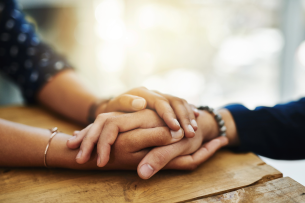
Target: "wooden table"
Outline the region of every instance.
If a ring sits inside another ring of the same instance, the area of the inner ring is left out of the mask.
[[[282,178],[282,173],[273,168],[265,163],[255,155],[251,153],[241,154],[236,154],[226,150],[222,150],[217,153],[209,160],[194,171],[173,171],[175,170],[161,171],[149,180],[143,180],[138,177],[136,171],[79,171],[64,169],[26,168],[0,168],[0,202],[143,202],[147,203],[154,202],[238,202],[305,202],[305,187],[290,178]],[[71,123],[57,115],[37,107],[9,107],[0,109],[0,118],[42,128],[50,128],[57,125],[61,131],[70,134],[81,127]]]

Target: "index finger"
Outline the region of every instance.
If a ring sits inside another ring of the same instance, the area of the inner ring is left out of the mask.
[[[119,137],[116,141],[115,145],[122,147],[123,147],[129,152],[135,153],[141,150],[148,148],[168,145],[176,142],[180,140],[183,136],[183,129],[181,129],[177,132],[173,132],[178,134],[174,136],[171,134],[173,133],[168,127],[164,126],[162,127],[157,127],[145,129],[137,129],[123,133],[121,133]]]

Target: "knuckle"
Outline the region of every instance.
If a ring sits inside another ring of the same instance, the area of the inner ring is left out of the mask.
[[[97,121],[101,122],[105,121],[112,116],[113,116],[113,113],[101,113],[103,114],[99,114],[96,118]]]
[[[181,99],[180,97],[180,99],[184,104],[188,104],[188,103],[185,99]]]
[[[194,113],[193,112],[189,112],[189,118],[194,119],[195,117]]]
[[[158,166],[162,167],[164,164],[166,160],[166,153],[157,151],[155,154],[155,159],[154,163]]]
[[[144,86],[140,86],[139,89],[146,90],[148,89]]]
[[[172,146],[168,145],[170,146],[165,146],[167,147],[162,150],[163,151],[156,150],[154,154],[155,157],[154,162],[157,166],[162,167],[166,164],[169,157],[170,157],[170,153],[172,148]]]
[[[94,138],[94,137],[86,135],[84,138],[81,146],[83,147],[87,147],[87,146],[92,144],[97,142],[96,141]]]
[[[115,121],[115,117],[108,117],[107,119],[106,117],[105,124],[105,125],[109,125],[114,123]]]
[[[157,143],[159,145],[164,145],[168,144],[170,140],[169,140],[171,137],[168,127],[160,127],[156,132],[155,139],[155,143]]]
[[[140,114],[146,117],[148,117],[154,119],[158,117],[158,114],[154,111],[149,109],[145,109],[143,110],[142,110],[138,112],[134,113],[137,114],[139,114],[140,116]]]
[[[173,103],[175,103],[177,105],[184,105],[184,104],[183,100],[179,98],[175,98],[173,101]]]
[[[189,115],[187,114],[182,114],[180,118],[179,116],[179,120],[184,123],[186,124],[190,124]]]
[[[152,90],[152,92],[156,92],[154,93],[162,95],[161,94],[163,93],[160,93],[160,92],[156,90]]]
[[[169,100],[166,98],[160,95],[158,95],[158,97],[156,101],[156,104],[162,105],[162,103],[167,102],[165,103],[169,103]]]
[[[106,118],[106,114],[100,114],[95,118],[100,121],[101,121],[105,119]]]
[[[128,96],[127,94],[123,94],[119,96],[118,99],[118,100],[120,104],[125,103],[126,99]]]
[[[139,93],[147,90],[147,88],[143,86],[139,87],[137,87],[133,89],[130,91],[128,92],[133,93]]]

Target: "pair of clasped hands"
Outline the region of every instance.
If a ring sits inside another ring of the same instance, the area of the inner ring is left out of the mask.
[[[192,170],[212,156],[219,149],[228,144],[227,138],[218,136],[218,131],[217,124],[212,115],[204,111],[198,111],[194,106],[189,104],[183,99],[153,91],[140,87],[130,91],[106,102],[99,108],[101,113],[99,114],[94,122],[82,130],[74,132],[74,136],[67,141],[68,148],[73,149],[79,149],[76,159],[77,164],[83,164],[90,161],[96,161],[97,166],[105,170],[132,170],[137,169],[138,175],[143,179],[148,179],[162,169]]]

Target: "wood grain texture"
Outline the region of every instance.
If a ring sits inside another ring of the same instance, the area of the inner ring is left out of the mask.
[[[305,187],[292,179],[288,177],[277,179],[265,183],[243,188],[236,191],[231,192],[220,195],[215,196],[202,199],[201,200],[191,201],[188,203],[221,203],[219,202],[226,203],[244,203],[248,202],[255,203],[304,203],[305,201]]]
[[[252,153],[242,154],[235,154],[226,150],[222,150],[194,171],[162,171],[149,180],[143,180],[138,177],[136,171],[78,171],[62,169],[14,168],[0,168],[0,202],[143,202],[147,203],[152,202],[177,202],[229,192],[259,182],[261,183],[282,177],[280,172],[265,163]],[[72,124],[39,108],[13,107],[0,109],[0,118],[18,122],[38,127],[50,128],[57,125],[62,132],[71,133],[76,129],[80,129],[80,127]]]

